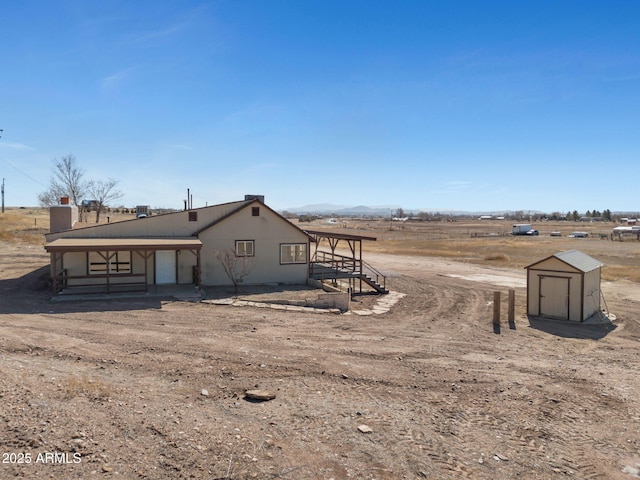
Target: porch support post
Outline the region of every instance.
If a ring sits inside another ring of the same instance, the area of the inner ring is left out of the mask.
[[[359,252],[360,278],[360,293],[362,293],[362,285],[363,279],[362,281],[363,269],[362,250],[362,240],[358,240],[359,248]]]
[[[148,291],[148,259],[153,255],[153,251],[143,250],[134,250],[135,253],[139,255],[142,259],[144,263],[144,275],[145,291]],[[133,274],[133,269],[132,272]]]
[[[51,256],[51,267],[52,285],[52,289],[53,295],[57,295],[57,261],[57,253],[52,251]]]
[[[201,254],[201,249],[196,249],[197,273],[197,286],[198,290],[201,290],[201,281],[202,283],[201,276],[201,257],[200,252]]]
[[[141,254],[144,264],[144,274],[145,292],[148,292],[148,258],[152,255],[148,251],[144,251],[144,254]]]

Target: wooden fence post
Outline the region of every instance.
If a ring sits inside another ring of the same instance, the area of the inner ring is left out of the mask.
[[[511,289],[508,292],[508,319],[509,323],[513,323],[515,318],[515,290]]]
[[[494,292],[493,313],[493,324],[496,325],[500,325],[500,294],[499,290]]]

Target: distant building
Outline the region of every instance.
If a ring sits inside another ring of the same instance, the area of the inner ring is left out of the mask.
[[[141,218],[148,217],[150,214],[150,207],[147,205],[138,205],[137,207],[136,205],[135,213],[137,218]]]
[[[94,211],[97,209],[98,203],[96,200],[84,200],[81,202],[81,206],[84,211]]]

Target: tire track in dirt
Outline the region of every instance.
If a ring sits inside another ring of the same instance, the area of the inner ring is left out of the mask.
[[[637,343],[625,327],[598,341],[557,337],[519,323],[516,331],[504,328],[499,336],[491,329],[492,286],[446,277],[417,265],[411,273],[388,279],[394,290],[408,294],[388,314],[368,317],[331,316],[169,302],[130,302],[123,309],[108,301],[74,306],[42,302],[36,314],[3,315],[0,348],[13,363],[31,367],[3,377],[4,403],[15,405],[3,411],[2,440],[24,447],[50,420],[52,427],[42,434],[52,444],[71,449],[76,428],[86,432],[87,473],[104,465],[98,454],[105,453],[123,476],[165,478],[252,478],[391,478],[624,478],[620,472],[637,458],[640,410],[634,401],[638,383]],[[57,383],[71,375],[85,374],[113,388],[110,402],[82,394],[60,404]],[[277,399],[259,405],[242,399],[243,391],[255,385],[276,391]],[[371,434],[358,431],[361,423],[372,427]],[[625,306],[625,316],[633,316],[633,306]]]

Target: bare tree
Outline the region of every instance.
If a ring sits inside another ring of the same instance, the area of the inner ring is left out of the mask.
[[[100,219],[100,214],[110,202],[121,198],[124,194],[115,188],[119,182],[113,179],[109,179],[107,180],[92,180],[87,183],[87,191],[95,202],[96,210],[96,223],[98,223]]]
[[[239,286],[251,272],[255,266],[254,257],[246,256],[237,256],[235,251],[231,249],[216,252],[216,257],[221,264],[225,273],[232,283],[236,294],[239,290]]]
[[[84,170],[77,166],[75,156],[69,154],[60,160],[56,160],[54,164],[53,172],[48,189],[38,195],[38,199],[41,205],[47,207],[58,204],[61,197],[69,197],[72,203],[77,206],[81,207],[81,201],[87,190],[87,183],[84,179]],[[82,208],[80,208],[80,220],[83,221],[82,214]]]

